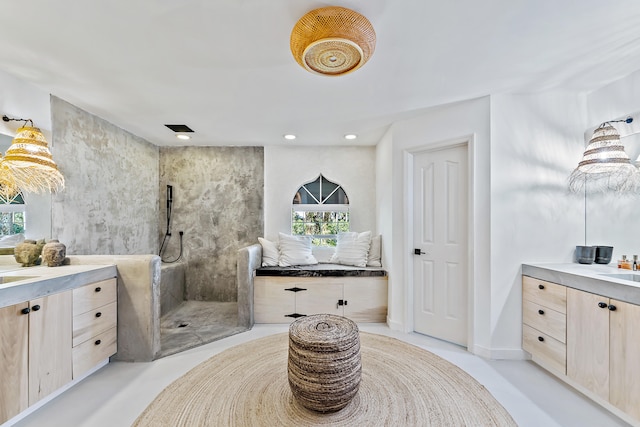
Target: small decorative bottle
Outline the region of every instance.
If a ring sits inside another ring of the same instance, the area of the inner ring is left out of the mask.
[[[638,255],[633,255],[633,260],[632,269],[633,271],[637,271],[638,269]]]
[[[632,263],[628,260],[626,255],[622,255],[622,260],[619,260],[618,263],[618,268],[631,270],[632,268]]]

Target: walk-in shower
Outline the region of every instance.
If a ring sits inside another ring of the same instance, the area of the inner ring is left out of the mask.
[[[166,228],[159,251],[159,255],[162,261],[160,275],[160,334],[161,348],[159,357],[166,356],[247,330],[238,326],[237,302],[226,302],[191,300],[187,300],[187,285],[188,276],[187,271],[189,267],[188,251],[184,251],[183,242],[183,231],[179,231],[179,252],[177,256],[171,257],[165,253],[174,254],[177,249],[172,240],[174,193],[172,184],[166,186]],[[181,225],[178,217],[178,227]]]

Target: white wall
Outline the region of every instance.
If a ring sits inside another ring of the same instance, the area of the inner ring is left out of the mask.
[[[40,128],[48,142],[55,162],[56,155],[51,136],[50,94],[22,81],[10,75],[0,71],[0,116],[6,115],[12,118],[19,118],[32,119],[35,127]],[[45,193],[39,194],[29,193],[24,195],[26,208],[25,214],[26,226],[25,234],[27,238],[34,239],[51,238],[51,193]],[[5,122],[0,119],[0,134],[14,136],[17,129],[22,126],[24,122]]]
[[[470,267],[475,291],[470,297],[474,308],[473,319],[474,326],[471,350],[480,354],[480,349],[490,347],[489,321],[490,317],[490,285],[489,266],[491,253],[489,237],[490,164],[489,159],[490,130],[489,125],[489,97],[443,106],[425,111],[423,115],[407,120],[394,123],[391,129],[391,143],[383,139],[383,146],[378,150],[386,152],[391,144],[392,171],[390,176],[393,193],[391,203],[391,214],[386,216],[386,224],[380,226],[384,230],[383,241],[390,245],[393,269],[390,273],[391,293],[389,312],[389,326],[407,331],[413,330],[412,305],[410,298],[412,290],[410,267],[413,259],[411,254],[412,240],[407,234],[408,224],[407,208],[409,201],[406,194],[408,170],[405,159],[409,151],[432,146],[449,140],[471,139],[470,151],[472,172],[471,176],[472,184],[471,190],[474,222],[471,228],[470,259],[474,261]]]
[[[587,223],[586,232],[588,245],[599,245],[614,246],[613,263],[625,253],[630,259],[633,254],[640,254],[640,228],[636,225],[638,221],[638,209],[640,205],[640,195],[590,194],[587,197]],[[631,124],[621,123],[613,123],[621,135],[621,142],[633,163],[640,154],[640,70],[609,85],[590,93],[587,98],[588,106],[588,124],[590,128],[585,135],[586,141],[592,136],[592,128],[606,121],[625,118],[630,115],[634,120]]]
[[[583,245],[584,217],[584,196],[567,192],[568,177],[581,158],[584,148],[583,133],[586,126],[586,96],[558,92],[535,95],[499,95],[491,97],[491,325],[491,353],[493,357],[517,357],[521,344],[521,264],[531,262],[572,262],[575,245]]]
[[[395,318],[393,308],[396,304],[394,299],[396,293],[392,291],[397,287],[403,288],[402,282],[395,282],[395,277],[391,273],[395,268],[393,262],[392,250],[393,222],[393,173],[392,162],[388,161],[393,158],[393,132],[389,129],[376,146],[376,161],[375,165],[376,175],[376,209],[377,227],[378,231],[382,236],[382,264],[389,273],[388,282],[388,308],[387,323],[393,328],[397,330],[402,330],[402,325],[393,319]]]
[[[301,185],[313,181],[321,174],[329,180],[341,185],[349,196],[351,230],[360,232],[369,230],[377,234],[376,221],[376,184],[375,161],[376,151],[375,147],[324,147],[266,146],[264,150],[264,233],[266,238],[277,241],[279,232],[291,233],[291,208],[293,197]]]

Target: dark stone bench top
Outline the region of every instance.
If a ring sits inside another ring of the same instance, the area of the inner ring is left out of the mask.
[[[379,267],[361,267],[349,266],[338,264],[318,264],[314,265],[308,265],[285,267],[261,267],[255,270],[257,276],[297,277],[382,277],[387,276],[387,271]]]

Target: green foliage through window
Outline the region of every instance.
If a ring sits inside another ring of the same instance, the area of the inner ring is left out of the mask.
[[[24,212],[2,212],[0,215],[0,236],[22,233],[24,233]]]

